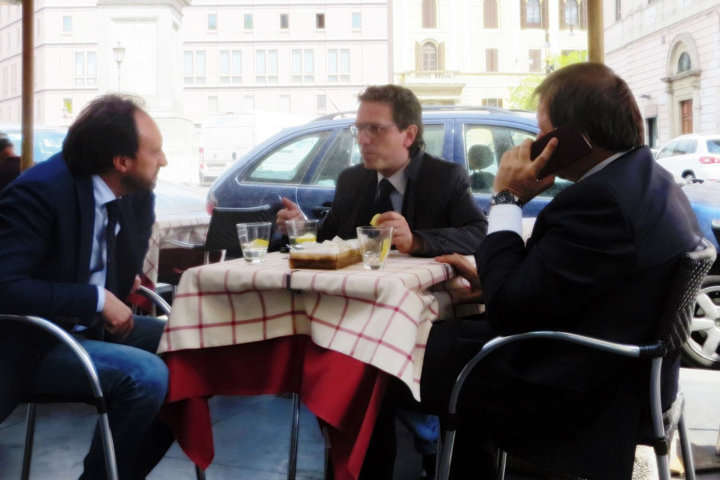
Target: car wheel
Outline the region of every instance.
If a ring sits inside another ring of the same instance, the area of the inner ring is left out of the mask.
[[[696,178],[693,172],[684,172],[682,176],[683,180],[684,180],[689,183],[689,182],[693,182]]]
[[[693,307],[693,316],[690,327],[690,336],[683,347],[683,359],[687,365],[705,367],[715,369],[720,369],[720,276],[707,276],[701,285],[701,289],[696,297],[696,301]]]

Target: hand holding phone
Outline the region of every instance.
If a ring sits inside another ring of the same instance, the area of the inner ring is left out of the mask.
[[[587,155],[591,152],[592,147],[588,140],[576,129],[570,126],[562,126],[537,139],[531,146],[531,160],[535,160],[542,152],[549,141],[553,138],[557,138],[558,142],[557,147],[548,161],[538,174],[538,178],[543,178],[554,174]]]

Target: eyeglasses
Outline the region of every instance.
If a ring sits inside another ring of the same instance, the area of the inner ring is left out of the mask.
[[[380,124],[369,123],[367,124],[355,124],[350,126],[350,132],[353,137],[357,138],[361,132],[366,132],[369,136],[374,138],[384,134],[391,128],[395,125],[393,124],[388,124],[384,125]]]

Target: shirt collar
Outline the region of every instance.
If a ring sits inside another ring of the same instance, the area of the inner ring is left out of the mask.
[[[377,171],[377,182],[379,183],[383,178],[387,178],[390,183],[392,184],[395,189],[400,195],[404,195],[406,189],[408,178],[407,173],[407,169],[409,162],[403,168],[399,170],[389,177],[385,177]]]
[[[117,199],[117,198],[110,188],[102,178],[98,175],[92,175],[91,177],[93,185],[93,194],[96,206],[103,205],[109,202]]]
[[[611,156],[600,162],[594,166],[579,178],[578,181],[579,182],[588,177],[596,173],[606,167],[611,163],[616,160],[630,151],[631,150],[626,150],[628,151],[619,152]]]

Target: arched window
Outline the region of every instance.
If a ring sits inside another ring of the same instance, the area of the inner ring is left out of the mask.
[[[564,14],[565,24],[570,27],[577,27],[579,23],[579,13],[578,4],[577,0],[566,0],[565,5]]]
[[[678,60],[678,73],[680,73],[688,71],[692,69],[691,58],[687,52],[683,52],[680,56]]]
[[[422,24],[423,28],[437,28],[437,21],[436,0],[423,0],[422,7]]]
[[[541,12],[539,0],[527,0],[526,5],[526,21],[528,25],[541,25]]]
[[[426,42],[422,48],[422,63],[423,71],[438,71],[438,56],[437,47],[431,42]]]

